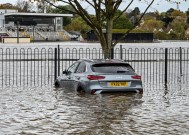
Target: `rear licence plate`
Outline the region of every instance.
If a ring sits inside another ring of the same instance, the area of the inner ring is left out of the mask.
[[[110,85],[112,87],[127,87],[128,86],[128,82],[110,82],[109,86]]]

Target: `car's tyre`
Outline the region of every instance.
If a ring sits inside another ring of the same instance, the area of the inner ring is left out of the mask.
[[[85,93],[85,91],[80,85],[77,90],[78,93]]]
[[[143,94],[143,89],[140,89],[139,92],[139,94]]]
[[[55,84],[55,88],[59,88],[60,87],[60,83],[59,85],[58,81],[55,81],[54,86]]]

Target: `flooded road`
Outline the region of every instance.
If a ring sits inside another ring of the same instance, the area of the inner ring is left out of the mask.
[[[0,88],[0,134],[5,135],[68,135],[76,134],[83,135],[149,135],[153,134],[162,135],[168,135],[172,134],[177,135],[185,135],[189,134],[189,84],[181,84],[171,85],[166,88],[162,85],[160,86],[156,85],[144,84],[144,95],[127,93],[123,94],[111,94],[97,95],[79,94],[71,90],[57,89],[50,86],[26,88]]]

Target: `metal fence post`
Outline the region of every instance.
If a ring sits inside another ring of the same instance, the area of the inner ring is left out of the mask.
[[[57,48],[55,48],[54,59],[54,80],[56,80],[57,76]]]
[[[17,45],[19,42],[19,21],[17,21]]]
[[[57,66],[58,70],[58,76],[60,76],[60,46],[58,44],[58,68]]]
[[[179,48],[180,52],[180,76],[182,76],[182,48],[181,47]]]
[[[114,48],[111,48],[111,59],[114,59]]]
[[[168,64],[168,48],[165,48],[165,72],[164,79],[166,85],[167,83],[167,78]]]
[[[122,61],[123,57],[123,52],[122,54],[123,50],[122,49],[122,45],[120,45],[120,58]]]
[[[33,24],[33,42],[35,42],[35,26]]]

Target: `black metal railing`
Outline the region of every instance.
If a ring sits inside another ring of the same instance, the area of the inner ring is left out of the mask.
[[[55,78],[63,71],[68,68],[71,64],[79,59],[85,58],[92,59],[104,59],[103,53],[101,48],[64,48],[63,46],[59,46],[56,48],[0,48],[0,87],[17,86],[36,86],[53,85]],[[183,81],[187,82],[189,79],[189,48],[126,48],[122,46],[117,47],[119,48],[114,48],[114,59],[121,59],[131,64],[137,73],[142,76],[142,80],[146,83],[151,84],[162,84],[166,82],[169,83],[176,83],[179,81]]]

